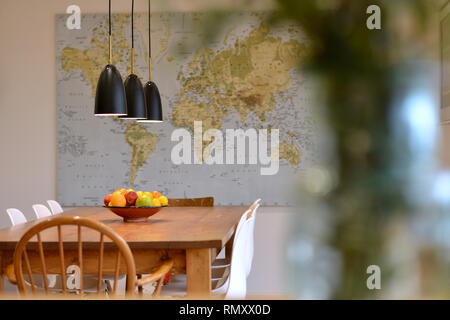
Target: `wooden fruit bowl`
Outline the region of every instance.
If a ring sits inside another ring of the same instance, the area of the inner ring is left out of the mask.
[[[123,218],[124,222],[146,222],[150,216],[155,214],[160,211],[167,206],[142,207],[115,207],[103,206],[117,215]]]

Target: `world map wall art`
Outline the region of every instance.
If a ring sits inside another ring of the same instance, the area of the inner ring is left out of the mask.
[[[57,197],[63,206],[98,205],[113,186],[126,186],[138,190],[158,190],[170,197],[203,197],[206,185],[218,205],[242,205],[263,197],[265,205],[292,205],[292,176],[302,177],[303,168],[314,163],[316,156],[316,125],[313,120],[311,89],[310,81],[298,64],[297,57],[307,54],[308,42],[298,27],[289,25],[271,26],[266,22],[267,12],[230,13],[224,26],[213,39],[204,40],[210,13],[176,13],[165,12],[152,14],[152,77],[158,84],[163,106],[164,123],[142,123],[110,117],[93,117],[93,110],[97,79],[108,58],[108,14],[82,14],[81,29],[67,29],[66,24],[67,14],[56,15],[57,169]],[[130,14],[113,14],[113,63],[124,77],[130,73]],[[145,84],[148,77],[148,16],[143,13],[135,13],[135,72]],[[219,155],[224,161],[203,159],[200,150],[205,150],[210,142],[201,141],[209,131],[223,133],[223,151]],[[226,143],[227,130],[240,130],[245,133],[251,128],[257,135],[256,145],[247,144],[243,149]],[[192,138],[192,156],[184,154],[190,163],[175,161],[173,155],[180,144],[173,139],[177,132],[188,132]],[[265,132],[278,132],[278,141],[274,147],[278,156],[277,160],[270,151],[271,137],[267,145],[261,144],[261,135]],[[227,152],[241,160],[226,161]],[[261,161],[265,155],[276,164]],[[200,143],[193,141],[200,133]],[[252,157],[251,152],[257,150],[257,156]]]

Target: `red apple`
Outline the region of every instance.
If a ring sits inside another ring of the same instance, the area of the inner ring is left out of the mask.
[[[138,198],[138,194],[136,192],[132,191],[131,191],[126,194],[127,207],[128,206],[135,206],[136,201]]]
[[[104,202],[105,206],[108,206],[110,201],[111,201],[111,198],[112,194],[108,194],[104,199]]]

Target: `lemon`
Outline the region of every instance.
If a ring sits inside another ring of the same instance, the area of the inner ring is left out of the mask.
[[[154,206],[161,206],[161,204],[159,198],[155,198],[157,199],[153,199],[152,204]]]
[[[168,198],[164,196],[162,196],[158,198],[162,206],[164,206],[168,205]]]

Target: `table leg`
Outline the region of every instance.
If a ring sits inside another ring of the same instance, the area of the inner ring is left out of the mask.
[[[208,298],[211,293],[211,254],[210,249],[206,249],[186,249],[186,263],[187,285],[187,292],[188,296],[193,297]]]

